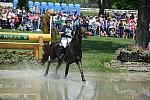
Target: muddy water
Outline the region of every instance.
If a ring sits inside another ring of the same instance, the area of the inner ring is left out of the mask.
[[[68,78],[64,80],[63,73],[59,73],[58,75],[51,73],[46,77],[42,77],[42,71],[0,71],[0,100],[150,100],[150,73],[119,73],[115,74],[105,73],[87,73],[85,74],[87,81],[86,83],[81,82],[80,76],[79,73],[69,73]]]

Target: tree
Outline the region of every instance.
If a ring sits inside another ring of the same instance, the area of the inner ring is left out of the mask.
[[[99,15],[98,15],[99,17],[102,13],[103,16],[104,12],[104,9],[108,7],[109,1],[110,0],[92,0],[90,1],[95,1],[97,4],[99,8]]]
[[[136,9],[137,9],[138,5],[137,7],[138,3],[137,0],[131,0],[133,1],[129,0],[90,0],[96,2],[99,8],[99,15],[102,14],[104,14],[104,9],[108,8],[117,9],[127,9],[125,10],[129,9],[133,9],[131,10]]]
[[[21,7],[25,7],[27,10],[28,6],[28,0],[18,0],[18,2],[17,7],[21,9],[23,8]]]
[[[111,4],[111,8],[122,9],[138,9],[138,22],[137,29],[135,37],[136,46],[140,47],[145,48],[147,47],[150,40],[149,26],[150,20],[150,12],[149,14],[150,6],[150,0],[131,0],[133,1],[129,0],[91,0],[94,1],[98,4],[99,10],[99,15],[102,14],[104,14],[104,9],[108,7],[109,5],[110,4]]]
[[[69,2],[69,0],[64,1],[66,2],[67,5]]]
[[[138,9],[138,4],[137,0],[109,0],[110,4],[111,4],[111,8],[116,9],[123,9],[127,10],[128,9],[133,9],[131,10],[136,9]]]
[[[138,11],[138,22],[137,31],[135,36],[136,36],[135,40],[136,42],[136,46],[140,47],[145,48],[147,47],[150,40],[150,38],[149,33],[150,35],[149,30],[150,15],[149,11],[150,7],[150,0],[138,0],[139,4]]]

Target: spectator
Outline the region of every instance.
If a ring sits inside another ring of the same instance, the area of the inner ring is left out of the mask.
[[[111,34],[111,37],[114,33],[115,27],[115,23],[113,19],[114,18],[110,18],[109,25],[109,33],[108,31],[109,37]],[[112,33],[113,33],[113,34],[112,35]]]
[[[101,32],[100,36],[105,37],[107,37],[107,35],[106,31],[102,30],[101,30],[100,34]]]
[[[7,13],[5,12],[6,10],[2,12],[2,28],[5,29],[7,28]]]
[[[15,16],[15,27],[17,30],[19,23],[19,19],[17,13]]]
[[[128,22],[125,26],[124,35],[123,33],[123,38],[127,38],[130,37],[130,24]]]
[[[38,14],[34,14],[33,22],[33,26],[34,32],[38,27],[37,28],[38,25],[38,21],[39,15]]]
[[[61,21],[60,16],[57,16],[57,18],[55,22],[57,30],[58,28],[59,30],[61,23],[62,25],[62,19]]]
[[[99,35],[100,33],[100,23],[99,19],[97,20],[96,21],[96,35]]]
[[[119,30],[119,37],[122,37],[124,33],[124,26],[122,21],[121,19],[118,26]]]
[[[136,25],[133,20],[132,22],[131,20],[130,26],[130,30],[133,40],[135,36]]]
[[[104,18],[104,20],[102,22],[102,27],[104,31],[105,31],[108,36],[109,36],[108,32],[109,26],[109,21],[108,20]]]
[[[15,30],[15,19],[13,18],[11,18],[10,23],[10,28],[13,30]]]

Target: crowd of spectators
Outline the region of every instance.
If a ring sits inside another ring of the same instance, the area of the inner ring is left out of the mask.
[[[25,8],[21,9],[23,10],[17,9],[13,9],[10,7],[4,7],[6,8],[0,7],[0,26],[2,29],[6,29],[19,30],[35,31],[37,29],[38,23],[37,25],[38,21],[38,20],[40,16],[40,14],[33,14],[30,12],[27,13],[25,10]]]
[[[73,15],[74,16],[69,16],[68,14],[61,12],[62,13],[58,13],[54,16],[53,17],[53,21],[52,26],[59,29],[61,26],[65,25],[65,20],[69,20],[68,19],[72,21],[72,23],[71,27],[75,30],[80,25],[85,26],[83,27],[87,28],[89,35],[96,35],[108,37],[106,36],[112,36],[124,38],[134,38],[135,30],[136,32],[137,20],[137,14],[131,14],[127,12],[114,12],[110,14],[101,15],[100,17],[94,16],[83,16],[81,13],[81,16]],[[24,7],[22,10],[18,9],[13,9],[10,7],[5,7],[7,8],[1,7],[0,8],[0,27],[3,29],[21,30],[24,31],[24,30],[29,31],[36,31],[38,28],[38,31],[41,27],[40,23],[40,19],[42,15],[38,13],[26,12]]]
[[[125,12],[116,12],[114,13],[102,15],[101,16],[97,18],[98,17],[90,17],[89,20],[89,25],[96,35],[105,36],[112,36],[124,38],[132,38],[134,39],[135,32],[137,27],[137,14],[135,13],[136,14]]]

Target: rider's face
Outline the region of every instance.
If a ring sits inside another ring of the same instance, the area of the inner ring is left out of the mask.
[[[70,27],[70,23],[67,23],[67,27]]]

